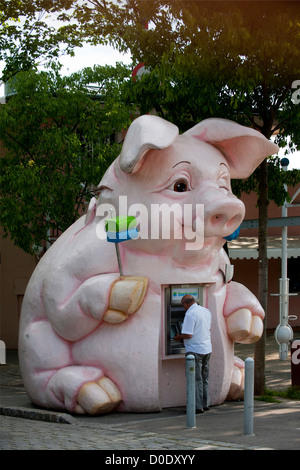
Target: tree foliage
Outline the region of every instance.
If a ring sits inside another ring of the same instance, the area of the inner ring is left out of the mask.
[[[18,246],[32,254],[34,245],[41,245],[42,240],[48,240],[49,230],[62,231],[71,225],[82,212],[83,206],[89,199],[94,187],[98,184],[106,168],[118,155],[119,145],[114,142],[114,134],[127,127],[130,122],[130,107],[121,101],[121,91],[130,73],[125,66],[117,63],[116,67],[97,67],[85,69],[68,77],[62,77],[57,70],[38,73],[34,71],[19,73],[15,83],[16,93],[6,104],[0,106],[0,138],[3,147],[0,160],[0,223]]]
[[[73,19],[73,7],[76,2],[73,0],[0,0],[0,59],[5,64],[2,73],[1,79],[5,82],[19,71],[28,70],[33,66],[39,63],[47,63],[56,59],[63,54],[72,54],[75,46],[82,47],[82,38],[81,33]]]
[[[154,109],[161,116],[177,124],[183,131],[200,121],[211,116],[231,119],[255,128],[269,138],[273,136],[280,147],[290,146],[292,150],[300,149],[300,105],[294,103],[292,85],[300,75],[300,14],[294,2],[249,2],[223,2],[179,1],[173,2],[157,1],[148,3],[127,1],[118,9],[117,22],[126,21],[127,27],[123,22],[123,33],[118,30],[122,40],[131,50],[137,61],[146,62],[149,71],[131,86],[131,99],[138,103],[142,114]],[[284,188],[284,183],[291,187],[300,181],[300,171],[282,172],[278,156],[268,159],[268,187],[267,200],[274,200],[280,207],[288,196]],[[259,194],[261,167],[248,180],[232,182],[235,193],[255,191]],[[142,22],[143,17],[150,21],[150,29],[144,29]]]

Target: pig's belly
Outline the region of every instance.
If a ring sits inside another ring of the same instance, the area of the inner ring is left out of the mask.
[[[91,334],[73,345],[72,352],[74,364],[99,367],[107,377],[114,381],[122,393],[123,403],[120,408],[124,411],[154,411],[160,409],[159,398],[159,375],[161,354],[160,347],[161,321],[161,308],[160,299],[151,297],[151,302],[145,302],[136,313],[120,324],[110,324],[104,323]]]
[[[217,405],[223,403],[226,399],[230,388],[234,363],[234,345],[228,336],[226,323],[223,313],[223,309],[226,292],[226,285],[218,291],[209,295],[208,296],[208,307],[212,313],[212,326],[211,330],[212,344],[212,351],[210,363],[209,385],[211,405]]]
[[[160,295],[153,295],[150,302],[148,297],[138,311],[122,323],[113,325],[104,323],[91,334],[73,345],[72,352],[74,364],[93,366],[103,370],[105,375],[115,382],[122,394],[123,402],[119,410],[140,412],[160,410],[160,387],[162,354],[161,349],[162,320]],[[210,372],[209,381],[211,405],[218,405],[225,401],[229,391],[234,363],[233,344],[228,337],[223,313],[224,293],[223,289],[219,293],[209,296],[208,307],[212,312],[212,338],[213,348],[210,364]],[[185,387],[184,383],[179,385]]]

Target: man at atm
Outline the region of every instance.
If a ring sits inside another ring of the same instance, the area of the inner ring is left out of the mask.
[[[174,339],[177,341],[184,340],[186,356],[193,353],[195,359],[196,405],[196,413],[199,414],[209,409],[209,392],[208,385],[210,356],[212,351],[211,336],[211,312],[206,308],[198,305],[192,295],[187,294],[182,297],[181,303],[186,312],[182,326],[181,334],[177,334]]]

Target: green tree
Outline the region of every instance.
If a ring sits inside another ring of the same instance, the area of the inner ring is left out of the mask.
[[[76,2],[73,0],[45,0],[0,0],[0,60],[4,62],[4,68],[2,72],[1,80],[5,82],[19,71],[23,70],[27,70],[41,62],[46,63],[56,59],[63,54],[73,54],[73,50],[75,46],[82,47],[82,39],[80,30],[77,24],[72,20],[74,9],[71,9]]]
[[[49,240],[49,229],[56,232],[63,231],[75,221],[78,216],[82,214],[83,205],[89,200],[108,165],[115,159],[119,152],[119,144],[114,142],[114,134],[129,126],[130,118],[130,107],[122,102],[121,97],[122,88],[130,75],[129,69],[118,63],[115,67],[97,67],[85,69],[68,77],[62,77],[57,70],[39,73],[32,71],[19,73],[15,84],[16,94],[4,105],[0,105],[0,138],[2,145],[0,160],[0,224],[17,245],[29,253],[33,253],[35,245],[42,245],[45,240]]]
[[[135,61],[146,63],[150,72],[132,85],[130,99],[139,104],[142,114],[154,108],[158,114],[175,123],[183,130],[203,119],[211,116],[227,118],[255,128],[269,138],[275,136],[280,146],[284,147],[290,135],[293,149],[300,148],[300,105],[292,101],[292,84],[300,78],[300,12],[298,2],[288,1],[220,1],[208,2],[191,0],[181,1],[154,0],[150,2],[141,0],[125,0],[117,3],[98,0],[87,0],[84,10],[78,9],[78,21],[89,22],[89,28],[101,23],[101,31],[110,36],[112,42],[122,50],[130,50]],[[280,169],[277,159],[266,159],[252,178],[237,186],[236,190],[256,190],[258,194],[259,218],[259,300],[267,313],[268,290],[267,227],[269,198],[273,198],[278,204],[282,204],[286,195],[283,186],[284,181],[294,184],[299,180],[299,171],[285,174]],[[255,354],[256,369],[255,373],[256,393],[264,393],[265,337],[257,344]],[[150,26],[145,28],[146,21]]]

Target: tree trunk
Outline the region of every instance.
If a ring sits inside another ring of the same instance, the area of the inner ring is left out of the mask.
[[[262,395],[265,391],[265,357],[266,335],[267,314],[268,294],[268,267],[267,244],[268,207],[268,171],[267,158],[260,165],[259,198],[258,197],[259,215],[259,268],[258,272],[259,276],[258,294],[258,298],[266,314],[264,321],[264,329],[262,337],[255,345],[255,371],[254,378],[255,382],[254,387],[254,393],[257,395]]]

